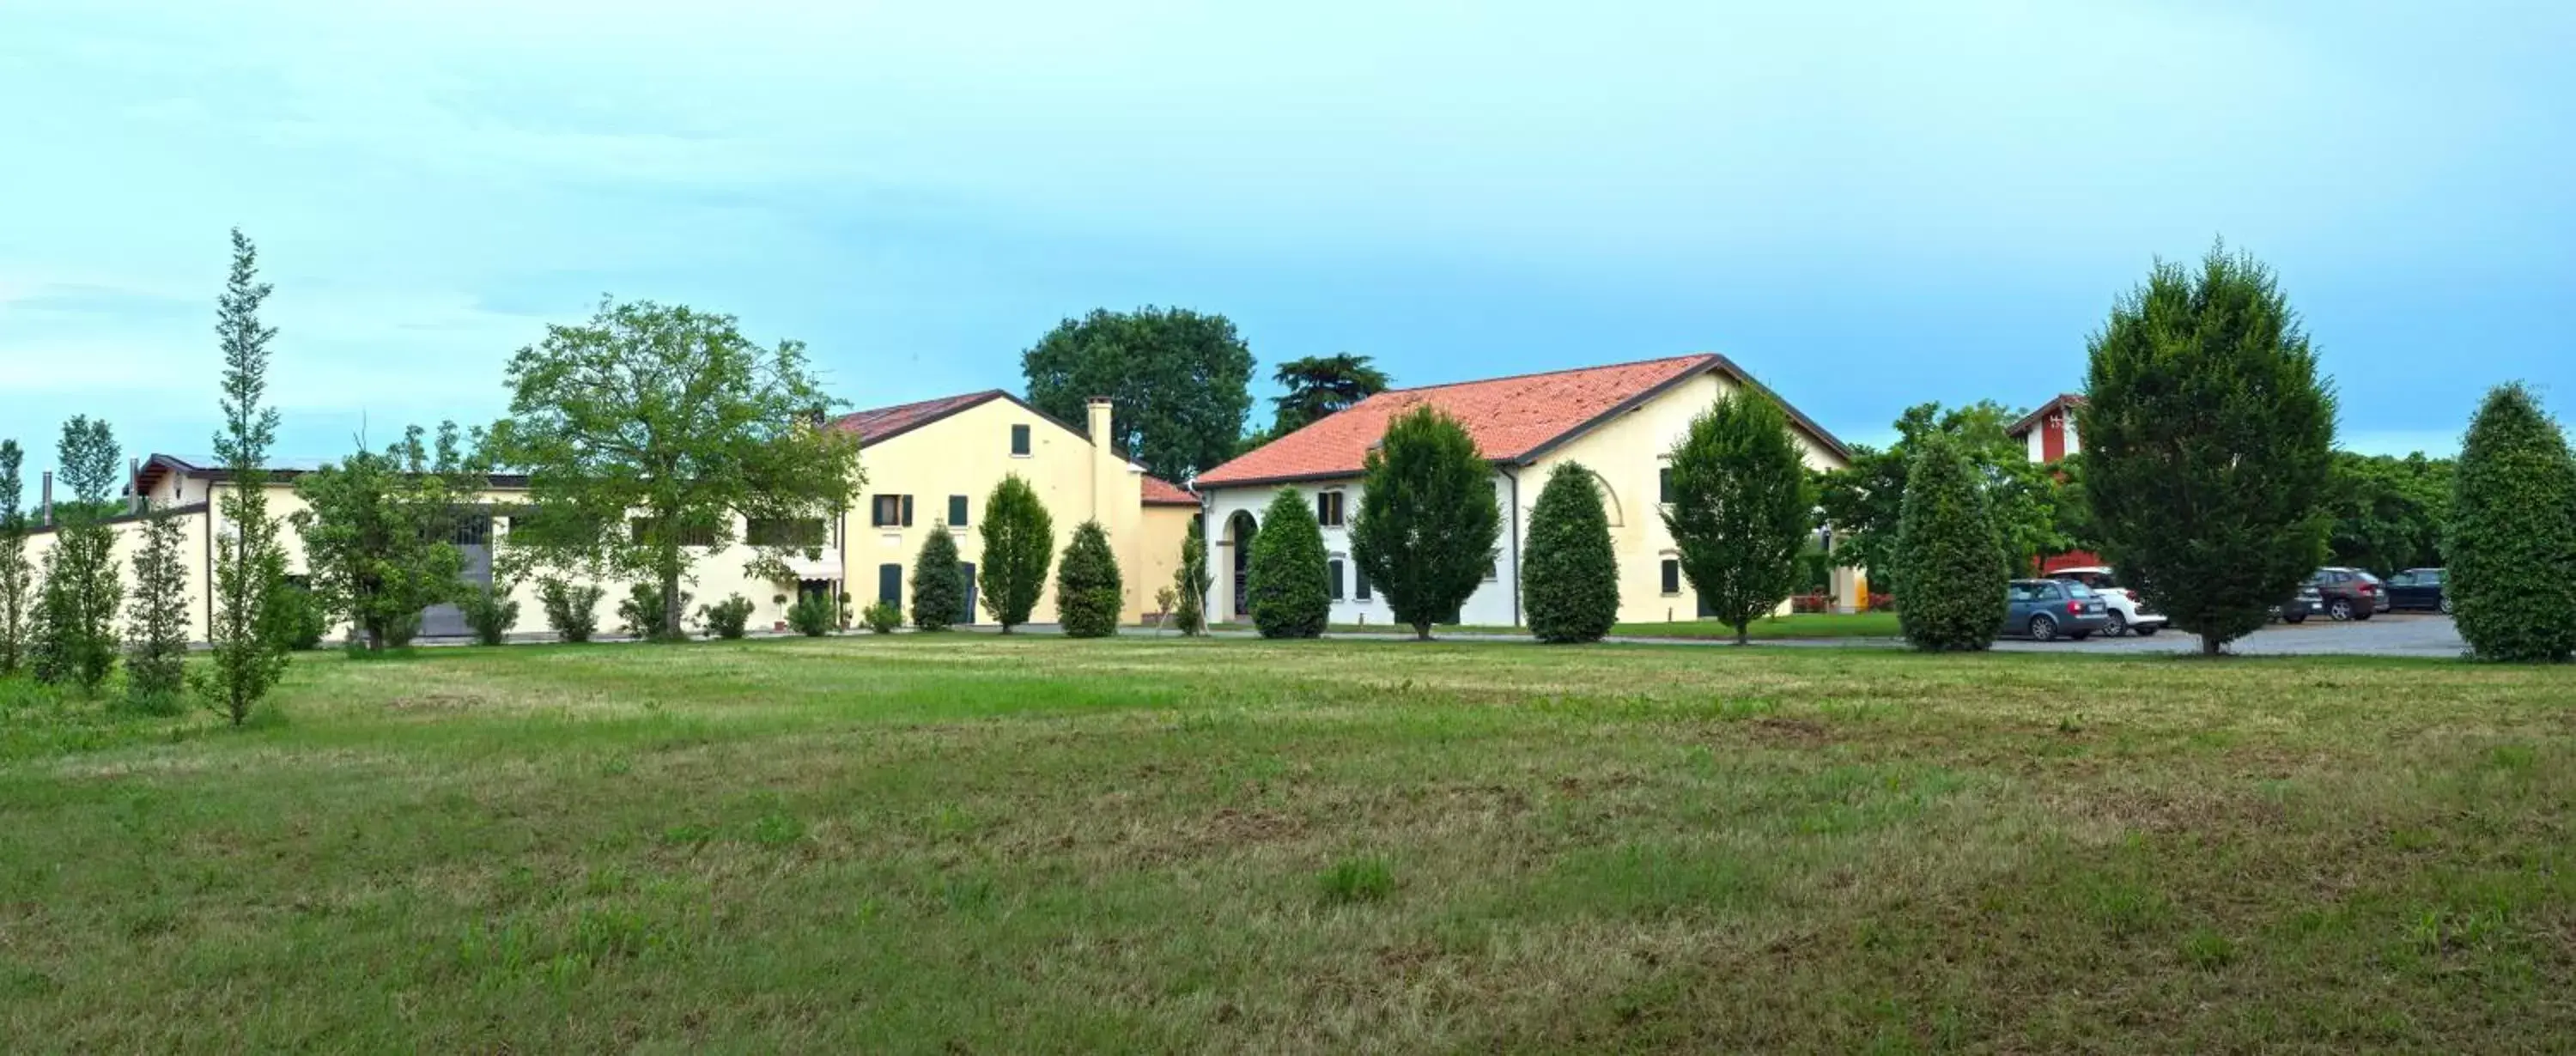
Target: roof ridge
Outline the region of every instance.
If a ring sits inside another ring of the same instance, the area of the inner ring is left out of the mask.
[[[1373,395],[1390,395],[1465,386],[1530,379],[1693,360],[1716,360],[1721,358],[1719,354],[1710,352],[1697,352],[1686,354],[1524,373],[1388,389]]]

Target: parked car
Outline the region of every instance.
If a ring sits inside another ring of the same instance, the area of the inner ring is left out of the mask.
[[[2109,625],[2104,632],[2109,638],[2132,632],[2140,636],[2152,636],[2167,625],[2168,618],[2147,608],[2135,592],[2119,584],[2113,571],[2107,567],[2088,566],[2061,569],[2051,573],[2049,578],[2083,584],[2101,596],[2108,611]]]
[[[2324,604],[2322,594],[2313,583],[2302,584],[2295,595],[2281,604],[2271,607],[2270,614],[2272,619],[2292,624],[2304,623],[2309,617],[2322,610]]]
[[[2109,627],[2108,607],[2100,596],[2082,583],[2042,579],[2013,581],[2008,587],[2008,607],[2002,634],[2023,635],[2042,643],[2062,637],[2080,641]]]
[[[2321,594],[2324,613],[2334,621],[2366,620],[2390,608],[2389,597],[2384,585],[2376,576],[2364,570],[2344,567],[2320,568],[2309,581]]]
[[[2449,615],[2452,611],[2452,603],[2447,593],[2445,568],[2420,568],[2406,570],[2390,578],[2385,585],[2391,610],[2434,611]]]

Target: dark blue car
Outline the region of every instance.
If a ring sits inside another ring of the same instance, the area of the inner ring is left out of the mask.
[[[2002,632],[2006,636],[2022,635],[2044,643],[2061,637],[2080,641],[2109,628],[2108,605],[2092,589],[2080,583],[2051,580],[2015,580],[2008,586],[2008,608]]]

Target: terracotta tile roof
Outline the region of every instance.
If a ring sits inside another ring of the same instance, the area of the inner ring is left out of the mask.
[[[1762,388],[1722,355],[1704,354],[1382,392],[1196,477],[1199,489],[1357,475],[1368,450],[1381,439],[1390,420],[1422,402],[1434,404],[1463,423],[1484,457],[1497,462],[1525,462],[1608,415],[1632,405],[1671,384],[1708,370],[1722,371],[1741,384]],[[1841,453],[1842,444],[1792,408],[1791,417],[1830,450]]]
[[[1143,475],[1142,480],[1142,505],[1168,505],[1196,507],[1201,504],[1199,498],[1187,490],[1151,475]]]
[[[1007,398],[1008,394],[997,389],[857,411],[834,420],[832,427],[859,434],[863,445],[879,443],[894,436],[997,398]]]
[[[2006,433],[2008,437],[2018,438],[2026,435],[2053,411],[2069,410],[2086,405],[2088,401],[2082,394],[2060,394],[2007,428]]]

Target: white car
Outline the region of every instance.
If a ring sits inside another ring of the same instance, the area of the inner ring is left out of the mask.
[[[2168,621],[2166,616],[2148,610],[2134,591],[2119,585],[2112,570],[2104,567],[2075,567],[2056,570],[2048,578],[2084,583],[2102,596],[2109,608],[2110,625],[2103,634],[2108,637],[2118,637],[2125,633],[2133,633],[2139,636],[2151,636],[2164,628]]]

